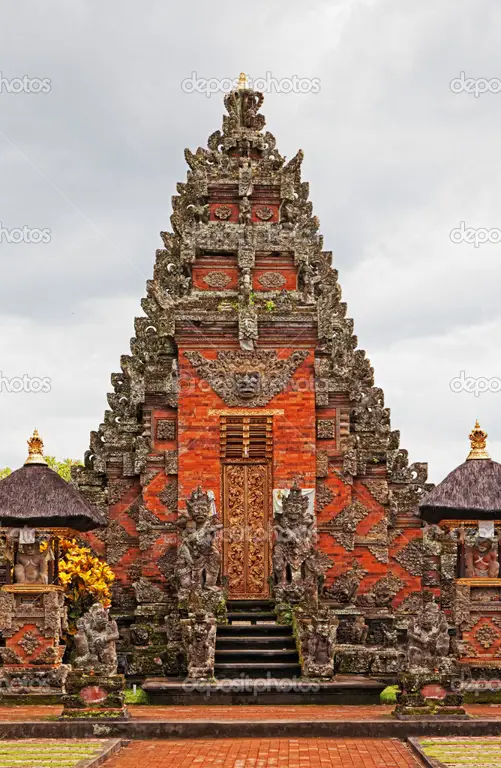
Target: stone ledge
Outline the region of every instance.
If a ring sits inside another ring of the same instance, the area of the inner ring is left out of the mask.
[[[291,721],[276,720],[256,721],[243,720],[237,721],[180,721],[175,722],[159,721],[130,721],[121,722],[77,721],[59,722],[55,721],[0,723],[0,739],[102,738],[128,740],[240,738],[243,732],[248,738],[296,738],[300,737],[343,738],[388,738],[409,739],[414,736],[473,737],[501,736],[501,720],[478,720],[458,721],[440,720],[401,721],[391,720]]]

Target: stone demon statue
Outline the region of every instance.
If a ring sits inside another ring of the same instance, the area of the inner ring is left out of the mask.
[[[414,618],[409,626],[408,633],[407,666],[409,670],[418,669],[424,669],[433,670],[441,666],[441,661],[448,655],[450,642],[446,617],[434,601],[426,601],[420,613]]]
[[[310,510],[308,498],[302,494],[301,490],[295,482],[288,495],[283,498],[282,511],[277,517],[275,523],[275,543],[273,555],[273,564],[276,583],[275,593],[278,598],[293,601],[304,600],[316,603],[318,599],[319,579],[331,564],[331,560],[317,549],[317,538],[314,512]]]
[[[84,616],[77,621],[78,630],[75,636],[75,644],[76,650],[75,667],[79,668],[86,672],[92,672],[111,676],[117,673],[116,641],[120,638],[116,621],[109,619],[108,612],[101,603],[94,603]]]
[[[298,621],[299,636],[301,651],[302,674],[306,677],[315,678],[329,678],[333,677],[334,661],[334,653],[339,620],[333,613],[320,613],[316,616],[301,618]]]
[[[206,611],[198,611],[190,617],[181,621],[183,643],[186,653],[188,665],[188,679],[206,679],[214,676],[214,668],[216,633],[216,618]]]
[[[181,539],[177,557],[176,570],[180,588],[179,592],[181,598],[193,592],[216,591],[220,589],[217,584],[221,565],[221,556],[215,540],[218,531],[222,526],[218,520],[213,500],[210,493],[204,493],[199,485],[186,502],[187,514],[181,515],[178,521]]]

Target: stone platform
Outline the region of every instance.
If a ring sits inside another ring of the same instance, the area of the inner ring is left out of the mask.
[[[221,705],[274,705],[278,706],[327,704],[362,705],[379,704],[379,697],[382,690],[393,681],[383,681],[357,676],[338,676],[332,681],[315,682],[307,680],[266,677],[258,678],[235,678],[213,681],[186,681],[163,678],[149,678],[142,685],[153,705],[174,705],[178,706],[202,704]]]

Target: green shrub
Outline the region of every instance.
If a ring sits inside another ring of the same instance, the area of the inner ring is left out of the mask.
[[[125,694],[125,703],[128,705],[144,705],[149,704],[149,700],[148,695],[141,687],[137,687],[135,694],[133,689],[126,689]]]
[[[393,685],[391,686],[387,686],[380,694],[380,700],[381,704],[396,704],[397,700],[397,695],[400,691],[399,686],[397,685]]]

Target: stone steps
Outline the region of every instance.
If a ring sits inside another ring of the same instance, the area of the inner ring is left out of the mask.
[[[257,679],[264,679],[271,678],[275,679],[294,678],[300,678],[301,670],[299,663],[297,664],[282,662],[272,662],[264,659],[257,662],[249,662],[221,663],[216,659],[215,672],[216,679],[244,679],[248,678]]]
[[[295,650],[296,646],[293,635],[268,635],[266,636],[245,634],[241,636],[237,635],[219,636],[219,630],[216,645],[216,650],[240,649],[245,648],[249,650],[263,648],[264,650],[268,649]]]
[[[301,671],[298,655],[291,627],[277,624],[277,616],[272,601],[231,600],[227,604],[228,618],[229,624],[217,626],[215,665],[215,679],[280,679],[300,677]]]

